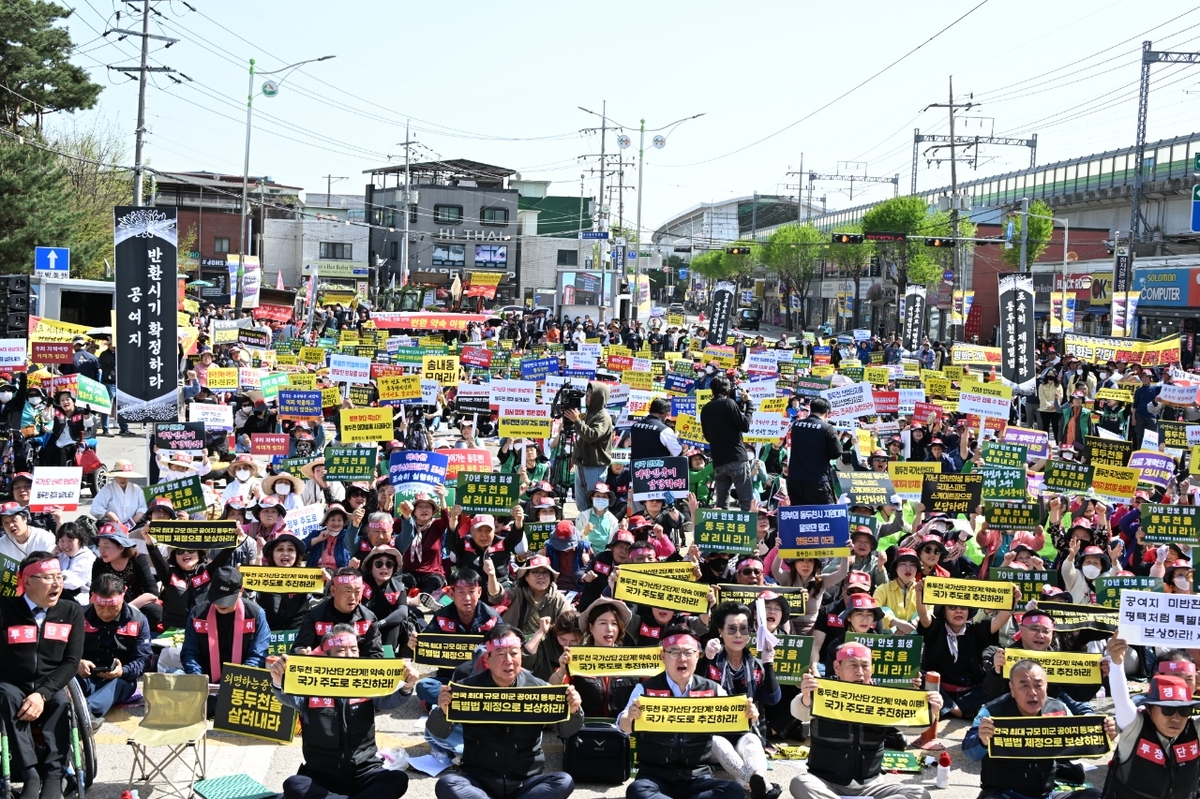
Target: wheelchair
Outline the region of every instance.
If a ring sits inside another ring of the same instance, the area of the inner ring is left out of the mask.
[[[63,796],[86,799],[86,793],[91,787],[97,770],[97,749],[90,723],[90,715],[85,697],[77,681],[71,678],[66,688],[69,703],[68,714],[70,721],[70,748],[64,774]],[[13,787],[11,771],[11,754],[6,733],[0,730],[0,799],[10,799],[19,793]],[[40,728],[35,724],[35,741],[40,741]]]

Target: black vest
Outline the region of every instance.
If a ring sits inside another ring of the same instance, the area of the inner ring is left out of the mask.
[[[315,697],[304,697],[306,706],[300,713],[302,729],[302,749],[305,762],[300,773],[352,781],[360,771],[379,762],[376,756],[375,719],[374,703],[369,699],[358,699]]]
[[[1148,716],[1149,706],[1138,717],[1140,727],[1136,745],[1125,762],[1111,762],[1104,788],[1104,799],[1187,799],[1195,794],[1200,776],[1200,746],[1194,722],[1186,725],[1182,733],[1168,746],[1164,746]]]
[[[712,742],[712,734],[695,734],[637,733],[637,747],[640,772],[648,776],[655,775],[667,780],[681,780],[710,775],[711,771],[709,767]],[[665,671],[649,678],[643,683],[645,696],[669,698],[673,696]],[[718,696],[720,687],[717,683],[699,676],[693,676],[688,686],[688,696]]]
[[[490,795],[506,795],[516,785],[542,772],[545,761],[542,745],[543,726],[536,724],[476,724],[462,724],[464,743],[462,759],[462,772],[478,780]],[[495,687],[490,671],[461,680],[464,686]],[[518,687],[544,686],[548,684],[532,675],[529,671],[521,669],[514,684]],[[500,790],[505,784],[509,790]]]
[[[1056,759],[996,759],[985,755],[981,765],[981,786],[982,790],[1014,791],[1029,797],[1047,797],[1052,793],[1055,783]],[[992,717],[1018,717],[1022,715],[1016,702],[1010,693],[984,705]],[[1041,716],[1062,716],[1069,715],[1067,708],[1059,700],[1048,698],[1042,710]]]
[[[569,682],[575,687],[581,698],[581,708],[586,718],[615,718],[627,705],[633,690],[639,683],[639,678],[630,676],[598,677],[587,677],[572,675]]]
[[[889,727],[851,723],[829,718],[812,716],[810,735],[810,754],[807,762],[810,773],[825,781],[839,785],[848,785],[853,781],[864,783],[880,774],[884,748],[884,740]]]
[[[659,418],[652,416],[647,416],[633,423],[630,430],[631,440],[631,457],[636,459],[651,458],[663,458],[671,456],[671,452],[661,441],[661,432],[667,428],[666,424]]]

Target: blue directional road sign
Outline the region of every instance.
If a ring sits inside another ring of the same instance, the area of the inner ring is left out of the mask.
[[[63,247],[47,247],[37,246],[35,250],[35,264],[34,274],[42,276],[68,278],[70,269],[70,249]]]
[[[681,266],[678,270],[678,277],[680,280],[684,280],[688,278],[688,269]]]
[[[607,240],[609,237],[609,231],[581,231],[580,236],[581,239],[592,239]]]
[[[1200,185],[1193,186],[1192,195],[1191,220],[1191,228],[1192,232],[1200,232]]]

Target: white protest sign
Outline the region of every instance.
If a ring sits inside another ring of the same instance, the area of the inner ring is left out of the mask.
[[[743,383],[740,387],[744,394],[751,399],[756,406],[764,399],[773,398],[777,395],[777,385],[775,380],[764,381],[748,383]]]
[[[610,387],[608,406],[629,403],[631,395],[631,387],[627,384],[618,384]]]
[[[767,374],[778,374],[778,362],[773,351],[757,353],[748,353],[745,362],[746,371],[750,373]]]
[[[915,411],[915,403],[925,401],[925,391],[922,389],[898,389],[898,413],[901,415],[912,415]]]
[[[631,371],[642,373],[650,372],[651,368],[651,360],[647,358],[635,357],[633,360],[633,364]]]
[[[820,395],[830,402],[831,408],[830,419],[838,418],[843,419],[856,418],[875,414],[875,409],[872,388],[870,383],[864,382],[823,390]]]
[[[187,405],[189,416],[189,421],[196,422],[204,422],[206,430],[216,429],[233,430],[233,411],[232,406],[215,404],[199,403],[191,403]]]
[[[975,414],[981,417],[1008,419],[1010,414],[1012,391],[1011,387],[997,383],[984,384],[972,381],[963,381],[957,412],[964,414]]]
[[[654,392],[642,389],[634,389],[630,388],[629,397],[624,406],[630,417],[638,417],[645,416],[649,405],[654,396]]]
[[[24,369],[27,349],[27,341],[23,339],[0,339],[0,368],[11,369]]]
[[[490,403],[495,406],[518,404],[536,404],[538,387],[537,383],[533,381],[511,380],[493,380],[489,383],[490,389]]]
[[[1162,384],[1157,402],[1178,406],[1190,406],[1196,403],[1198,385]],[[0,342],[0,352],[2,352],[2,346],[4,342]]]
[[[34,470],[28,505],[31,511],[40,512],[56,507],[65,511],[76,511],[78,506],[82,476],[82,470],[80,466],[57,467],[36,466]]]
[[[325,507],[319,504],[313,504],[300,507],[289,511],[285,517],[285,529],[302,540],[308,536],[320,529]]]
[[[330,380],[335,383],[365,384],[370,382],[370,365],[371,361],[369,358],[346,355],[334,352],[330,357]]]
[[[251,368],[243,367],[239,369],[239,387],[256,390],[261,389],[261,380],[268,374],[268,370],[261,368]]]
[[[603,356],[603,349],[601,344],[597,343],[583,343],[578,345],[577,353],[581,356],[590,358],[598,362]]]
[[[440,388],[440,384],[438,380],[428,379],[423,378],[421,381],[421,401],[423,405],[436,405]]]
[[[590,371],[595,372],[598,367],[598,362],[596,358],[590,357],[579,352],[565,352],[566,360],[566,368],[571,370]]]
[[[1137,645],[1159,646],[1183,649],[1194,648],[1200,645],[1200,625],[1193,623],[1200,611],[1200,596],[1122,589],[1120,593],[1120,613],[1119,628],[1122,638],[1130,644]]]
[[[1159,446],[1159,435],[1157,430],[1145,429],[1143,433],[1142,449],[1157,451]]]
[[[743,440],[752,443],[778,443],[786,434],[789,421],[785,416],[775,413],[754,412],[751,418],[748,432],[743,435]]]

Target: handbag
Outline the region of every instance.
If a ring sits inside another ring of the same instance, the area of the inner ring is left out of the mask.
[[[76,465],[80,466],[84,474],[88,474],[95,471],[103,466],[103,463],[94,450],[81,443],[76,450],[74,457]]]
[[[630,740],[628,735],[609,722],[585,722],[584,727],[565,741],[563,760],[563,770],[579,783],[618,785],[629,779],[631,766],[630,761]]]

